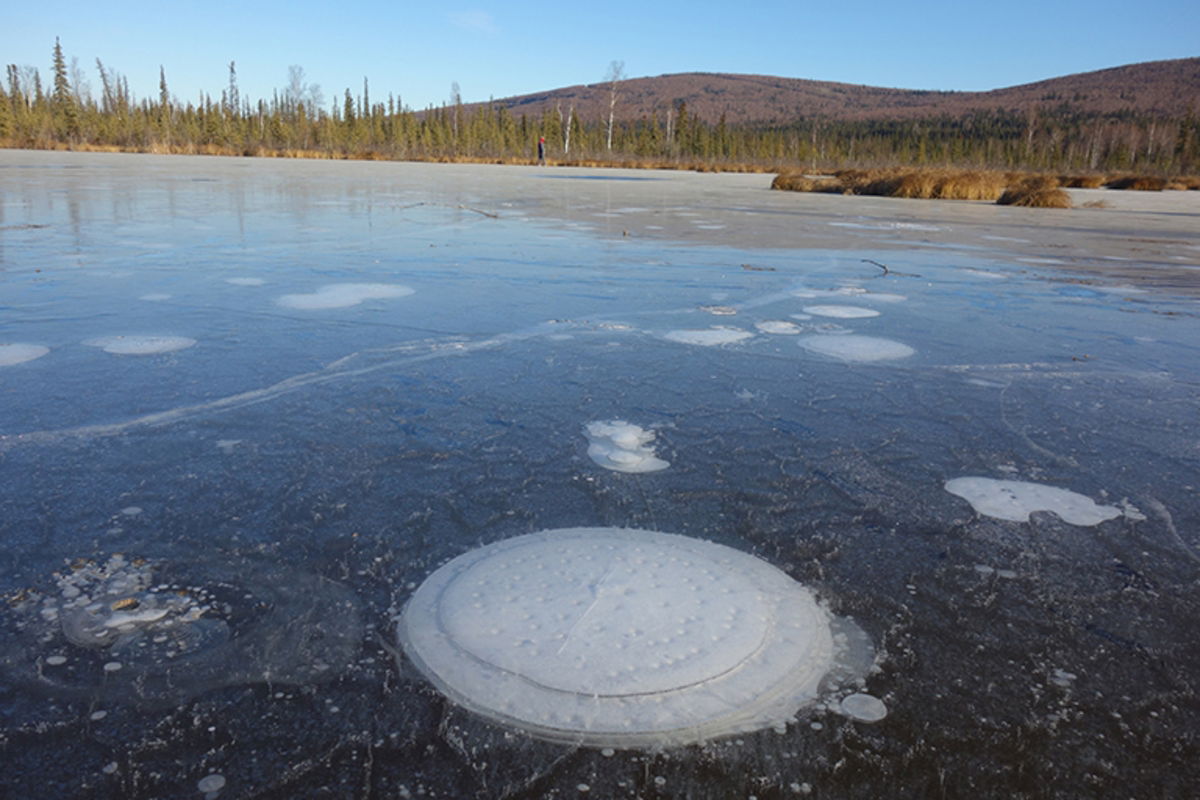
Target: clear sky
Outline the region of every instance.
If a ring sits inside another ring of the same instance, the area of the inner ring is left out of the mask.
[[[218,98],[228,82],[228,62],[235,62],[242,98],[267,98],[287,85],[289,65],[302,66],[309,81],[320,85],[327,107],[349,88],[357,97],[367,77],[374,103],[393,93],[416,109],[449,101],[452,83],[458,83],[465,103],[603,80],[612,61],[623,61],[627,78],[694,71],[762,74],[914,89],[985,90],[1130,63],[1200,55],[1200,0],[1083,1],[1079,0],[940,0],[933,2],[879,2],[788,0],[745,2],[623,0],[489,3],[472,0],[359,2],[193,0],[23,3],[12,0],[0,15],[0,63],[37,67],[47,85],[55,36],[59,36],[69,62],[73,57],[94,94],[100,86],[95,59],[126,78],[136,98],[157,97],[160,64],[165,70],[170,92],[182,101],[195,101],[203,90]]]

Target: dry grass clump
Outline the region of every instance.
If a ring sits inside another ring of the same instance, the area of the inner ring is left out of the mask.
[[[1108,189],[1143,191],[1161,191],[1166,189],[1167,179],[1156,176],[1123,176],[1110,181],[1106,185]]]
[[[781,173],[774,178],[771,185],[771,189],[792,191],[813,192],[843,193],[843,184],[836,178],[822,176],[818,177],[810,177],[802,173]]]
[[[1003,173],[986,170],[892,169],[847,169],[836,172],[832,178],[806,176],[801,173],[785,173],[778,175],[771,188],[796,191],[821,192],[924,199],[996,200],[1002,193],[1009,181]]]
[[[1097,174],[1074,174],[1059,176],[1059,182],[1061,186],[1068,188],[1081,188],[1090,189],[1101,188],[1107,180],[1105,176]]]
[[[1027,178],[1019,183],[1006,189],[996,202],[1000,205],[1012,205],[1026,207],[1067,209],[1072,207],[1071,197],[1058,185],[1058,179],[1051,176],[1035,176]]]
[[[1170,180],[1164,188],[1167,190],[1181,191],[1194,190],[1200,190],[1200,176],[1179,176]]]

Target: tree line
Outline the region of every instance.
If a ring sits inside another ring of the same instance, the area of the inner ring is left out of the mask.
[[[809,116],[784,125],[731,124],[697,118],[680,99],[658,114],[619,120],[619,65],[611,68],[611,103],[604,119],[581,119],[572,108],[544,107],[536,114],[515,114],[499,103],[463,106],[455,84],[450,103],[417,111],[404,106],[394,94],[373,102],[366,79],[358,95],[347,89],[327,105],[318,86],[305,82],[302,68],[290,67],[288,86],[268,99],[248,99],[239,93],[235,63],[229,63],[229,81],[217,97],[204,92],[194,101],[181,102],[170,93],[165,72],[160,68],[158,97],[136,99],[126,79],[96,59],[100,90],[94,97],[76,60],[69,66],[57,40],[52,53],[52,81],[46,88],[37,69],[9,65],[0,93],[0,146],[26,148],[116,149],[129,151],[426,160],[533,161],[538,137],[546,137],[548,157],[560,163],[636,163],[716,168],[754,167],[763,169],[806,168],[817,170],[851,166],[924,165],[1046,170],[1131,171],[1184,174],[1200,171],[1200,118],[1192,108],[1172,117],[1133,113],[1080,113],[1067,105],[1029,110],[996,110],[912,120],[840,120]]]

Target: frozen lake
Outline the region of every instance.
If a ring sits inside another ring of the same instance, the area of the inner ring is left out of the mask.
[[[73,798],[514,797],[1185,797],[1200,780],[1200,207],[1195,192],[1136,197],[1105,192],[1110,208],[1057,211],[769,192],[770,176],[0,151],[0,685],[0,796]],[[856,688],[884,702],[888,716],[874,723],[842,712],[834,695],[770,729],[662,749],[611,749],[532,739],[448,702],[397,649],[396,618],[417,587],[442,564],[475,548],[541,530],[594,527],[638,528],[700,538],[756,555],[809,589],[829,613],[852,620],[874,641],[875,666]],[[153,640],[88,642],[100,621],[74,613],[70,600],[88,592],[114,600],[105,611],[147,625],[154,614],[189,621]]]

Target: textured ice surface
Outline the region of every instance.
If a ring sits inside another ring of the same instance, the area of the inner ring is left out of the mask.
[[[632,473],[652,472],[667,469],[669,462],[656,457],[652,443],[657,434],[622,420],[589,422],[585,427],[585,434],[589,441],[588,456],[599,465],[611,470]]]
[[[414,290],[403,285],[368,283],[340,283],[325,286],[312,293],[283,295],[276,300],[280,306],[304,310],[319,310],[348,307],[357,305],[367,300],[404,297],[413,294]]]
[[[153,706],[172,705],[212,688],[249,683],[307,684],[335,677],[355,657],[361,644],[362,627],[353,593],[331,580],[266,564],[244,564],[235,568],[199,561],[180,563],[128,558],[118,554],[101,561],[75,560],[46,586],[30,587],[9,598],[0,617],[0,678],[51,693]]]
[[[849,319],[877,317],[881,313],[876,310],[852,306],[832,305],[813,305],[802,308],[804,312],[813,315],[827,317]]]
[[[604,528],[570,528],[520,536],[465,553],[434,572],[412,596],[399,619],[398,637],[407,655],[427,677],[454,700],[479,713],[543,737],[600,746],[646,746],[691,742],[782,724],[817,697],[822,679],[836,666],[838,655],[827,614],[810,591],[771,565],[745,553],[702,540],[643,530]]]
[[[849,334],[847,335],[812,335],[801,338],[798,343],[807,350],[847,361],[858,362],[870,362],[905,358],[914,354],[914,349],[900,342],[883,338]]]
[[[0,344],[0,366],[10,366],[33,360],[45,355],[49,352],[49,348],[41,345],[18,343],[11,344]]]
[[[265,284],[265,279],[254,277],[234,277],[226,279],[227,283],[238,286],[245,286],[250,287],[257,286],[261,286]]]
[[[88,346],[102,348],[105,352],[123,355],[150,355],[177,351],[191,347],[197,343],[195,339],[179,336],[137,335],[117,335],[88,339],[82,343]]]
[[[726,327],[716,327],[707,329],[685,329],[668,331],[663,337],[671,341],[688,344],[706,346],[715,346],[733,343],[754,337],[752,333],[741,329]]]
[[[1122,515],[1122,511],[1112,506],[1099,505],[1086,496],[1061,488],[1035,483],[979,477],[959,477],[946,482],[944,489],[968,501],[977,513],[1004,520],[1027,522],[1032,511],[1051,511],[1070,524],[1082,526],[1093,526]]]

